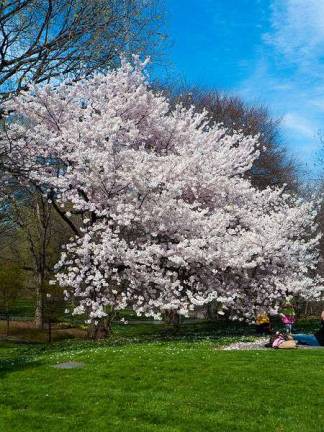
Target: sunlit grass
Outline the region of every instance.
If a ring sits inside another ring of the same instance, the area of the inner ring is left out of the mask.
[[[323,352],[319,350],[281,351],[276,350],[240,352],[221,351],[216,348],[235,339],[249,338],[249,336],[226,337],[215,339],[164,341],[139,343],[137,334],[136,339],[137,343],[133,343],[131,337],[127,341],[123,338],[101,343],[69,341],[65,343],[29,346],[4,344],[0,348],[0,367],[0,431],[13,432],[45,431],[49,432],[82,431],[141,432],[150,431],[154,432],[247,431],[322,432],[324,423],[324,390],[323,383],[324,369]],[[84,362],[85,368],[65,370],[52,368],[55,364],[75,359]]]

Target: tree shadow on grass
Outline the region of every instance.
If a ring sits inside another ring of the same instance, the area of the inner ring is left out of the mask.
[[[37,344],[26,344],[8,342],[2,342],[0,345],[0,379],[4,377],[6,374],[14,372],[28,368],[34,367],[42,363],[40,361],[35,359],[35,355],[39,350],[40,346]]]
[[[28,357],[21,357],[17,358],[9,358],[2,360],[0,358],[0,379],[4,378],[7,374],[24,370],[38,366],[42,364],[42,362],[38,360],[32,359]]]

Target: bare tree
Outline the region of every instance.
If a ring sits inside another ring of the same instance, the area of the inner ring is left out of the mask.
[[[165,36],[159,31],[162,15],[159,0],[0,0],[0,100],[27,88],[30,82],[40,83],[59,78],[63,75],[70,75],[77,78],[114,65],[118,62],[119,56],[122,52],[126,52],[154,55]]]
[[[11,223],[15,228],[15,232],[11,239],[10,249],[11,260],[23,270],[28,271],[34,281],[35,315],[35,324],[37,328],[42,328],[44,324],[44,307],[45,297],[49,289],[49,280],[53,274],[53,268],[60,254],[61,246],[68,238],[72,232],[54,210],[51,202],[40,191],[27,188],[14,191],[14,194],[11,190],[7,195],[7,219],[11,219]],[[3,250],[0,256],[2,260],[7,252]]]
[[[10,335],[9,334],[10,317],[11,309],[15,306],[18,296],[21,295],[21,292],[24,286],[24,279],[22,270],[20,268],[9,262],[2,262],[0,269],[0,313],[2,310],[6,318],[7,323],[6,328],[6,336]]]

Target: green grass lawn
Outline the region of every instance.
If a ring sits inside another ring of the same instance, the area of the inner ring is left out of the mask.
[[[4,344],[0,345],[0,419],[0,432],[66,432],[136,432],[205,432],[247,431],[260,432],[324,432],[324,350],[310,350],[282,351],[277,350],[257,351],[221,351],[214,348],[225,339],[193,341],[184,340],[137,343],[126,343],[116,339],[113,345],[70,341],[61,344],[28,346]],[[65,370],[53,368],[54,363],[76,360],[84,362],[85,368]]]

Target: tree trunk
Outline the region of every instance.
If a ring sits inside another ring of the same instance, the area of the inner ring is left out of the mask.
[[[108,328],[107,324],[105,320],[103,320],[96,326],[95,330],[94,339],[97,340],[103,339],[107,338],[108,334]]]
[[[88,330],[88,336],[90,339],[97,340],[105,339],[111,336],[112,334],[112,322],[114,318],[115,314],[113,313],[98,322],[98,324],[91,324]]]
[[[34,320],[35,324],[36,329],[44,329],[44,298],[43,287],[43,283],[40,277],[39,277],[36,290],[36,297],[35,316]]]
[[[9,312],[10,311],[7,311],[6,316],[6,337],[10,336],[9,335],[10,318]]]
[[[207,304],[207,319],[210,320],[215,320],[215,305],[212,301],[211,303]]]
[[[181,319],[182,317],[176,312],[178,311],[167,311],[166,314],[166,321],[167,323],[172,325],[177,329],[179,329],[181,324]]]
[[[52,324],[50,320],[48,322],[48,343],[51,343],[52,341]]]
[[[105,339],[108,335],[108,328],[104,321],[103,320],[96,324],[91,324],[89,328],[88,329],[88,337],[91,339],[96,340]]]

